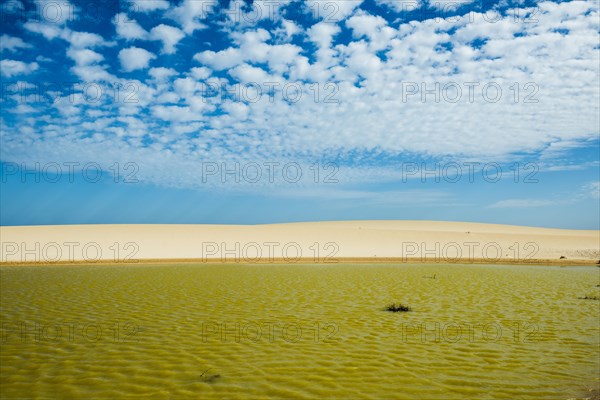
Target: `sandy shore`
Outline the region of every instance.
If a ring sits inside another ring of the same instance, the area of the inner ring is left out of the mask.
[[[570,230],[472,223],[421,221],[341,221],[335,222],[297,223],[264,225],[79,225],[0,227],[1,264],[27,263],[132,262],[144,260],[155,262],[339,262],[343,261],[366,262],[431,262],[596,264],[600,259],[600,231],[588,230]]]

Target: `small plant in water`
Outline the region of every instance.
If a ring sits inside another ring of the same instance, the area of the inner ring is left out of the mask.
[[[600,297],[594,296],[590,296],[586,295],[583,297],[579,297],[579,299],[588,300],[600,300]]]
[[[221,375],[219,374],[204,375],[211,369],[206,369],[199,377],[199,379],[202,381],[210,383],[214,383],[215,381],[221,377]]]
[[[393,304],[389,304],[386,308],[387,311],[394,312],[406,312],[411,311],[411,308],[409,306],[399,303],[391,303]]]

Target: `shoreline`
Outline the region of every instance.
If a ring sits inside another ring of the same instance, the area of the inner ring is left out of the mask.
[[[124,265],[128,266],[143,265],[166,265],[187,264],[210,265],[304,265],[316,264],[321,265],[352,264],[390,264],[447,265],[493,265],[526,266],[530,265],[539,266],[559,266],[564,267],[595,266],[600,268],[600,263],[595,260],[573,259],[540,259],[516,260],[506,259],[492,260],[479,258],[475,259],[443,260],[400,258],[391,257],[383,258],[377,258],[359,257],[355,258],[341,257],[334,260],[315,260],[311,258],[304,258],[292,261],[281,258],[252,260],[254,261],[229,259],[223,260],[219,258],[197,259],[193,258],[151,259],[116,260],[99,260],[95,261],[87,260],[60,261],[52,262],[31,261],[27,262],[18,261],[0,262],[0,267],[11,266],[15,267],[26,266],[80,266],[103,265],[111,266]]]

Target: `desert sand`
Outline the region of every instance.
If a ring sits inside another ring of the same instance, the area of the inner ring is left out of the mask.
[[[571,230],[460,222],[412,221],[339,221],[261,225],[75,225],[0,227],[1,263],[135,262],[141,260],[161,262],[172,261],[235,262],[249,263],[270,262],[336,262],[345,261],[366,262],[389,261],[407,262],[540,263],[597,264],[600,257],[600,230]]]

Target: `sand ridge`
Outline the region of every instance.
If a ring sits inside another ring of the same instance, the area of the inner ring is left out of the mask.
[[[600,230],[571,230],[460,222],[424,221],[388,221],[348,221],[314,222],[256,225],[75,225],[0,227],[0,263],[104,262],[123,262],[139,260],[196,260],[208,262],[337,262],[341,260],[428,262],[496,262],[519,263],[554,261],[594,264],[600,260]]]

